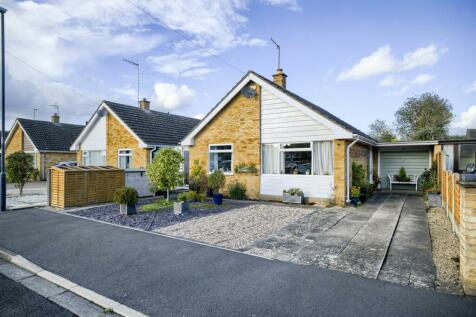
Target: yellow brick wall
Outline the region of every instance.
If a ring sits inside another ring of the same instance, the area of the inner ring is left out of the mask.
[[[40,160],[39,162],[37,158],[37,164],[40,171],[40,175],[44,180],[46,178],[46,174],[49,168],[55,165],[59,162],[66,161],[75,161],[76,159],[76,153],[74,152],[67,153],[51,152],[47,152],[45,153],[41,153]]]
[[[23,151],[23,131],[18,125],[14,130],[9,133],[13,133],[13,134],[8,143],[5,150],[6,152],[6,156],[16,152]]]
[[[364,169],[368,174],[369,168],[369,162],[370,150],[369,146],[359,143],[355,143],[350,149],[350,164],[352,164],[352,162],[356,162],[358,164],[363,165]]]
[[[345,161],[346,153],[346,149],[347,141],[343,140],[334,140],[333,148],[334,154],[333,162],[334,170],[334,195],[335,203],[341,206],[345,205],[346,197],[346,184],[345,180],[346,168],[346,159]]]
[[[141,148],[136,138],[112,115],[108,113],[107,117],[106,140],[106,164],[111,166],[118,167],[118,149],[132,149],[132,168],[146,168],[149,160],[149,149]]]
[[[227,184],[235,180],[244,183],[247,188],[247,196],[252,199],[258,199],[260,195],[259,181],[260,159],[260,90],[258,86],[257,95],[253,98],[246,98],[239,94],[232,99],[220,112],[194,139],[195,145],[190,147],[190,163],[199,160],[203,167],[208,171],[208,148],[209,144],[233,144],[233,162],[232,171],[236,165],[242,163],[254,163],[258,170],[257,175],[236,174],[226,177]],[[224,192],[226,195],[226,187]]]

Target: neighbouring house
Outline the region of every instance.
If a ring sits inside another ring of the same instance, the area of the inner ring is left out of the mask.
[[[126,185],[135,182],[134,186],[143,197],[149,192],[149,187],[145,180],[144,172],[146,168],[158,152],[161,147],[173,147],[181,150],[180,141],[198,124],[199,120],[183,116],[151,110],[149,101],[142,99],[137,107],[107,101],[103,101],[93,115],[82,132],[73,143],[70,149],[77,152],[77,159],[80,164],[86,166],[112,166],[121,168],[126,170]],[[184,169],[188,171],[188,152],[182,152],[186,159]],[[134,181],[128,177],[143,179]]]
[[[454,140],[443,140],[439,142],[441,151],[444,159],[445,170],[453,172],[463,173],[468,172],[472,172],[475,170],[476,160],[476,129],[467,129],[466,139]]]
[[[35,168],[39,170],[41,179],[46,179],[48,169],[59,162],[66,161],[76,161],[76,153],[70,150],[72,143],[80,133],[84,126],[74,124],[60,123],[60,116],[56,113],[51,117],[51,121],[43,121],[20,118],[16,119],[8,135],[5,140],[6,148],[6,156],[15,152],[21,151],[32,155]]]
[[[375,179],[379,179],[381,188],[389,188],[388,175],[397,175],[400,167],[404,166],[408,175],[421,175],[432,163],[433,148],[437,141],[380,143],[356,128],[333,115],[329,112],[286,89],[287,75],[279,68],[272,81],[250,70],[182,141],[183,147],[189,151],[190,162],[197,160],[210,172],[218,169],[224,171],[228,183],[238,181],[246,184],[248,197],[255,199],[280,200],[283,190],[295,187],[302,189],[308,201],[325,204],[331,200],[341,205],[349,200],[352,162],[362,164],[367,172],[369,183],[373,183]],[[257,169],[248,169],[251,165]]]

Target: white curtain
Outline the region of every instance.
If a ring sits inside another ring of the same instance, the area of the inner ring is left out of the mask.
[[[333,175],[333,161],[332,142],[325,141],[327,142],[313,142],[313,155],[314,175]]]
[[[264,144],[263,147],[262,156],[263,154],[263,173],[266,174],[279,174],[280,172],[280,157],[279,144]]]

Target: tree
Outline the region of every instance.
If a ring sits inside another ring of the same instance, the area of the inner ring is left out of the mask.
[[[395,113],[396,124],[398,132],[403,139],[408,140],[433,140],[444,139],[448,134],[448,126],[453,118],[452,107],[448,100],[440,97],[436,94],[432,93],[426,93],[419,96],[408,98],[400,109]]]
[[[208,180],[205,169],[200,164],[199,160],[195,160],[192,167],[190,171],[189,182],[189,189],[198,193],[205,193],[207,189],[208,184]]]
[[[177,151],[171,148],[162,148],[147,169],[146,174],[150,182],[158,189],[167,189],[167,201],[169,201],[169,191],[174,188],[183,184],[183,179],[184,175],[181,171],[181,167],[184,160],[183,156]]]
[[[24,186],[27,181],[32,177],[35,170],[33,166],[33,159],[32,155],[22,152],[15,152],[6,157],[6,171],[7,177],[9,181],[15,183],[15,186],[19,188],[20,195],[22,195]]]
[[[397,138],[395,134],[392,129],[388,126],[384,120],[380,120],[378,119],[369,125],[369,135],[380,142],[393,142],[397,141]]]

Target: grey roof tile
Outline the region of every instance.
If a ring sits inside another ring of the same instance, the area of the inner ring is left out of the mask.
[[[21,118],[17,118],[18,121],[23,128],[25,132],[39,151],[69,151],[72,144],[85,126],[80,125],[61,123],[54,123],[47,121],[34,120]]]
[[[201,121],[188,117],[167,113],[151,110],[146,110],[142,109],[137,106],[131,106],[108,101],[103,101],[142,141],[148,145],[178,145],[183,138]]]

